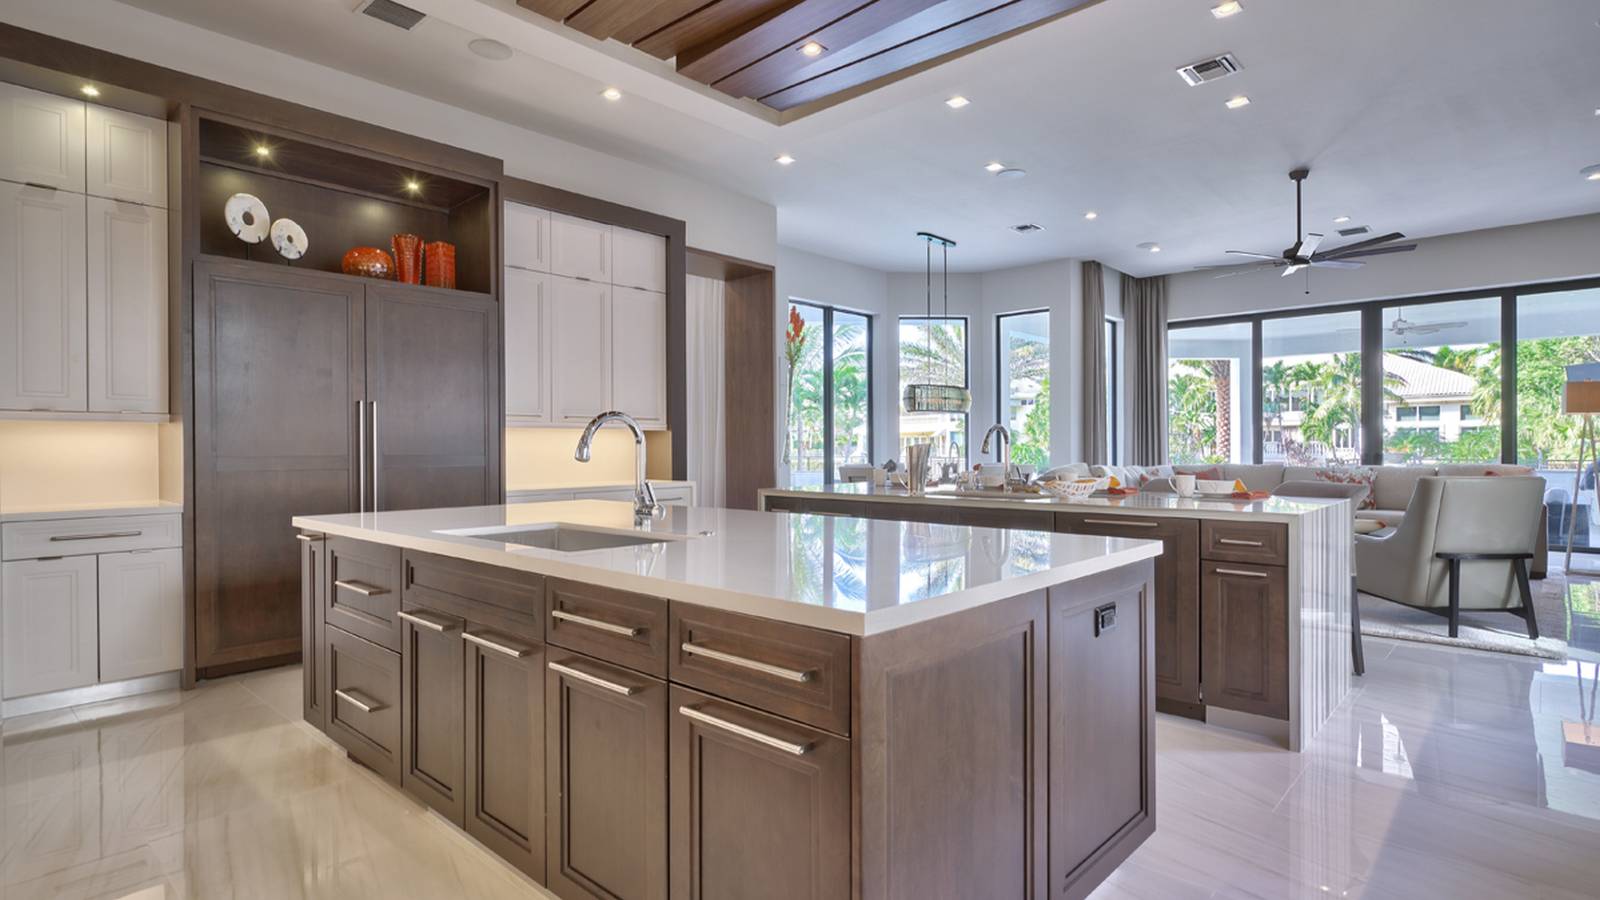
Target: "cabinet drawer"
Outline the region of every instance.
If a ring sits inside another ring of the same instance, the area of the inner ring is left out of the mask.
[[[334,627],[325,627],[326,647],[325,666],[329,689],[327,700],[327,734],[345,748],[351,756],[391,781],[400,781],[401,700],[400,655]]]
[[[407,607],[435,605],[435,601],[451,598],[468,600],[524,615],[532,632],[520,628],[523,637],[537,641],[543,641],[542,622],[544,578],[538,575],[418,552],[407,551],[404,556],[405,572],[403,598]]]
[[[401,646],[401,620],[398,615],[401,597],[401,549],[343,538],[329,537],[326,542],[326,576],[330,583],[324,597],[324,622],[396,652]]]
[[[574,650],[664,679],[667,673],[668,623],[668,604],[664,599],[551,578],[547,591],[546,639],[551,644]]]
[[[182,545],[180,514],[142,515],[18,522],[5,524],[0,530],[4,559],[9,560],[81,555],[149,549],[176,548]]]
[[[841,634],[675,602],[671,607],[670,680],[847,736],[850,730],[851,639]]]
[[[1204,520],[1201,529],[1201,556],[1205,559],[1256,563],[1281,566],[1287,563],[1287,526],[1279,523],[1245,522],[1218,520]]]

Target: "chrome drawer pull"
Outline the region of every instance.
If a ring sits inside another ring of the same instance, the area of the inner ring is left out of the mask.
[[[457,621],[425,610],[407,611],[401,610],[397,614],[401,619],[414,625],[438,633],[446,633],[453,632],[460,627]]]
[[[702,656],[717,661],[794,682],[801,683],[809,682],[812,678],[812,670],[795,670],[716,650],[689,642],[685,642],[681,644],[681,651],[689,654]]]
[[[309,543],[324,540],[324,536],[319,534],[298,533],[295,536],[297,540]]]
[[[1219,567],[1213,570],[1218,574],[1239,576],[1262,579],[1266,579],[1270,577],[1269,573],[1254,571]]]
[[[1138,520],[1124,520],[1091,518],[1087,518],[1082,521],[1087,524],[1121,526],[1130,526],[1148,528],[1153,528],[1158,527],[1159,523],[1155,522]]]
[[[1262,541],[1227,538],[1218,538],[1217,543],[1225,545],[1255,547],[1259,548],[1265,546]]]
[[[481,647],[515,659],[525,658],[535,652],[535,648],[512,641],[503,642],[492,639],[480,633],[463,632],[463,638]]]
[[[143,535],[142,529],[132,531],[110,532],[102,533],[71,535],[53,535],[49,537],[49,542],[63,542],[93,540],[135,537]]]
[[[679,706],[679,713],[691,719],[740,736],[775,749],[797,756],[806,754],[811,748],[811,743],[796,743],[769,735],[708,714],[695,707],[687,706]]]
[[[352,580],[336,580],[333,586],[366,596],[376,596],[389,593],[388,589],[369,584],[364,582]]]
[[[631,696],[640,692],[641,688],[619,684],[557,662],[550,662],[546,665],[550,670],[584,683],[624,696]]]
[[[336,698],[346,701],[364,713],[370,714],[385,709],[385,705],[369,698],[357,691],[348,691],[341,689],[335,689],[334,694]]]
[[[641,634],[644,629],[636,627],[623,626],[567,612],[563,610],[556,609],[551,611],[551,617],[555,619],[581,625],[612,634],[628,637],[635,637]]]

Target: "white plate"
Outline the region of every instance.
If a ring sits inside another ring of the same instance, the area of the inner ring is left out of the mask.
[[[259,243],[268,236],[271,225],[271,220],[267,208],[256,196],[246,193],[238,193],[231,196],[225,203],[225,220],[231,232],[241,240],[250,244]]]

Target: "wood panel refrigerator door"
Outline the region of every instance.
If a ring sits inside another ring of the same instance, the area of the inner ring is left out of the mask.
[[[464,756],[466,747],[464,674],[466,653],[460,618],[413,605],[403,612],[402,645],[402,757],[401,778],[404,789],[457,825],[463,825],[466,793]]]
[[[167,295],[167,213],[162,209],[95,197],[88,197],[88,347],[89,386],[88,407],[91,411],[161,413],[168,412]]]
[[[1206,562],[1202,578],[1204,687],[1206,705],[1287,720],[1289,711],[1288,594],[1286,570],[1282,567]]]
[[[469,622],[467,632],[478,640],[466,639],[466,829],[473,837],[539,882],[545,884],[547,851],[545,757],[545,645],[526,637],[490,630]]]
[[[0,180],[39,185],[82,194],[85,188],[85,103],[5,83],[0,83]]]
[[[663,900],[668,894],[666,683],[574,653],[552,650],[546,680],[548,887],[565,900]]]
[[[98,677],[97,569],[94,555],[38,560],[4,562],[0,620],[4,652],[3,673],[5,699],[96,684]]]
[[[671,900],[736,900],[759,897],[769,900],[827,900],[850,897],[851,819],[850,745],[846,739],[673,685],[670,690]]]
[[[83,411],[87,409],[87,379],[86,209],[84,196],[50,188],[0,182],[0,409]]]
[[[104,554],[98,556],[100,681],[108,682],[181,669],[182,665],[183,608],[181,548]]]
[[[500,308],[490,297],[405,285],[374,285],[367,287],[367,394],[372,464],[371,487],[377,511],[482,505],[501,502],[500,459],[504,417],[500,384]]]
[[[86,191],[89,195],[163,208],[167,207],[167,123],[162,120],[91,104],[87,106],[86,171]]]
[[[515,424],[542,424],[550,421],[551,380],[551,334],[550,275],[507,267],[504,272],[505,334],[505,389],[507,417]]]
[[[584,425],[594,416],[612,408],[611,286],[553,276],[550,280],[552,383],[552,421]]]
[[[360,502],[359,403],[364,396],[364,289],[351,279],[252,263],[197,263],[194,280],[195,462],[195,658],[199,668],[298,653],[301,648],[301,616],[297,600],[300,563],[291,517],[357,511]]]
[[[611,290],[612,407],[632,415],[643,427],[666,428],[666,367],[666,294],[619,287]]]

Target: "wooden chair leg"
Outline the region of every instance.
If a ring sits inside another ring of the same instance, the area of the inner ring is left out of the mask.
[[[1448,560],[1448,603],[1448,636],[1453,639],[1458,637],[1459,629],[1460,603],[1460,584],[1461,560],[1452,558]]]
[[[1531,640],[1539,639],[1539,633],[1533,599],[1529,582],[1529,578],[1525,560],[1521,559],[1516,559],[1512,561],[1520,592],[1523,606],[1522,614],[1526,621],[1528,634]]]
[[[1357,588],[1356,577],[1352,575],[1351,582],[1352,591],[1351,598],[1352,654],[1354,673],[1358,676],[1364,675],[1364,652],[1360,620],[1359,599],[1359,592]]]

